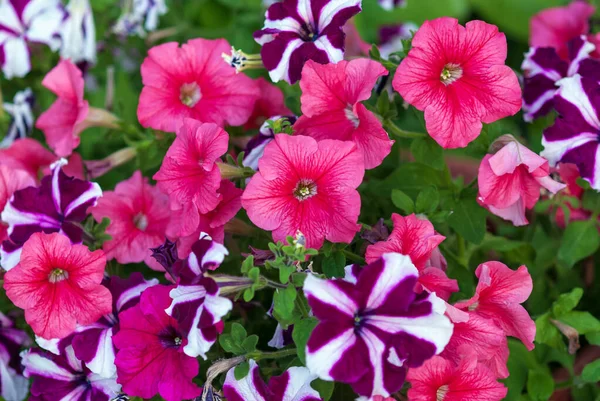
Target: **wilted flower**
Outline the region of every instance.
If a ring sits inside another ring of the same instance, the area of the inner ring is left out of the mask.
[[[33,93],[29,87],[27,89],[16,93],[13,99],[13,103],[3,103],[4,110],[10,117],[10,123],[8,129],[0,143],[0,148],[7,148],[13,141],[29,136],[33,129],[34,119],[32,111],[34,100]]]

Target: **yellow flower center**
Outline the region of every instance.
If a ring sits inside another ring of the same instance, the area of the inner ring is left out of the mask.
[[[463,69],[457,64],[451,63],[447,63],[444,67],[440,75],[440,80],[443,84],[447,86],[461,78],[463,74]]]

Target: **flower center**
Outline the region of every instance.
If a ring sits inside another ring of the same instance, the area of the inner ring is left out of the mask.
[[[68,272],[60,268],[55,268],[49,273],[48,278],[50,283],[57,283],[61,281],[66,280],[69,276]]]
[[[443,386],[439,387],[436,393],[436,401],[443,401],[444,398],[449,390],[448,385],[441,385]]]
[[[191,82],[193,83],[189,83],[183,84],[180,88],[180,99],[183,104],[191,108],[195,106],[202,97],[200,89],[196,82]]]
[[[440,75],[440,80],[444,85],[448,85],[456,81],[463,76],[463,69],[457,64],[451,63],[447,63],[444,67]]]
[[[165,348],[176,348],[180,347],[183,341],[182,337],[175,327],[169,326],[161,331],[158,336],[161,343]]]
[[[294,190],[293,194],[298,200],[303,201],[317,194],[317,185],[311,180],[301,179],[297,184]]]
[[[344,109],[345,115],[355,128],[357,128],[358,127],[360,122],[359,117],[355,114],[351,105],[349,105]]]
[[[317,40],[319,36],[317,31],[316,28],[309,24],[305,24],[301,27],[300,34],[302,38],[305,42],[313,42]]]
[[[133,220],[134,224],[139,230],[144,231],[145,231],[148,226],[148,220],[147,216],[140,212],[135,216]]]

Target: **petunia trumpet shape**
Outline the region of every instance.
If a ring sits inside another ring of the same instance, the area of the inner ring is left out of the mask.
[[[255,361],[251,359],[249,362],[250,368],[249,373],[242,379],[238,381],[235,377],[234,368],[230,369],[227,374],[223,388],[223,394],[228,401],[321,401],[321,397],[317,391],[311,387],[310,383],[318,377],[310,373],[309,370],[303,367],[292,367],[288,369],[280,376],[271,377],[267,386],[260,375],[259,368]]]
[[[342,29],[345,23],[352,17],[361,11],[361,0],[286,0],[272,4],[265,14],[264,28],[254,33],[254,40],[262,46],[261,53],[263,63],[274,83],[283,80],[291,84],[298,82],[304,65],[309,59],[321,64],[336,63],[343,60],[345,35]]]
[[[479,202],[497,216],[510,221],[516,226],[527,225],[528,221],[525,215],[525,209],[533,209],[540,196],[540,191],[542,187],[555,194],[566,186],[549,178],[549,168],[548,161],[520,144],[512,135],[504,135],[494,142],[492,148],[501,148],[494,154],[487,154],[481,162],[478,175],[479,189]]]
[[[236,70],[224,63],[221,54],[230,52],[231,47],[225,39],[214,40],[194,39],[180,46],[174,42],[167,43],[151,48],[141,67],[141,71],[144,87],[141,93],[137,113],[141,125],[168,132],[175,132],[179,124],[187,117],[203,122],[212,123],[222,126],[226,124],[237,126],[245,124],[253,112],[254,106],[260,95],[260,91],[256,83],[243,74],[236,74]]]
[[[31,345],[31,340],[26,332],[15,327],[15,319],[0,312],[0,396],[6,401],[22,401],[27,397],[29,384],[27,379],[23,377],[21,362],[19,354],[21,347]]]
[[[332,380],[349,383],[357,394],[364,396],[380,395],[388,396],[401,388],[408,368],[417,367],[432,356],[441,353],[450,340],[453,327],[448,318],[443,315],[445,308],[444,303],[433,294],[416,294],[413,290],[418,278],[418,272],[408,256],[389,252],[361,271],[355,283],[339,279],[323,280],[309,274],[304,285],[304,292],[315,316],[320,321],[309,338],[306,350],[306,364],[310,371],[325,380]]]
[[[462,148],[479,136],[483,123],[489,124],[500,119],[517,113],[521,107],[521,92],[517,76],[505,63],[507,55],[507,45],[505,35],[499,32],[497,27],[481,21],[470,21],[463,28],[455,18],[443,17],[430,21],[426,21],[416,33],[412,42],[412,48],[397,70],[393,82],[393,86],[407,102],[424,112],[427,131],[443,148]]]
[[[390,152],[394,141],[390,140],[379,119],[360,102],[370,98],[372,89],[379,78],[388,74],[387,70],[378,62],[366,59],[356,59],[351,61],[341,61],[336,64],[319,64],[313,61],[308,61],[303,69],[300,84],[302,91],[301,101],[303,114],[294,125],[295,133],[312,137],[318,140],[331,139],[354,142],[364,157],[365,169],[376,168]]]
[[[77,244],[82,242],[83,230],[80,224],[86,217],[88,207],[95,205],[102,192],[98,184],[69,177],[64,174],[61,169],[65,161],[60,161],[53,166],[52,175],[43,178],[39,187],[28,187],[15,192],[0,215],[0,219],[9,225],[8,230],[9,239],[3,242],[0,248],[1,265],[5,270],[9,270],[17,264],[23,245],[32,234],[38,232],[52,233],[57,232],[66,236],[72,243]]]
[[[600,85],[595,80],[576,75],[573,77],[564,79],[558,82],[559,88],[555,97],[555,107],[560,116],[553,125],[544,131],[542,142],[544,149],[541,153],[553,167],[559,162],[576,164],[582,177],[589,182],[594,189],[600,190],[600,174],[598,170],[598,156],[600,152],[599,144],[600,126]]]
[[[101,285],[106,259],[102,250],[92,252],[84,245],[72,245],[69,239],[63,235],[56,233],[50,234],[34,233],[25,244],[19,264],[5,274],[4,287],[6,294],[15,305],[25,310],[25,318],[37,336],[48,339],[65,337],[73,332],[77,325],[88,325],[97,321],[101,316],[111,312],[112,297],[108,289]]]
[[[273,141],[266,146],[263,156],[258,163],[259,171],[252,178],[242,196],[242,205],[246,210],[251,221],[263,229],[273,231],[273,240],[284,241],[287,235],[294,235],[299,229],[305,236],[307,241],[306,246],[310,248],[319,248],[326,239],[333,242],[350,242],[360,227],[357,223],[360,207],[360,197],[356,189],[361,182],[364,174],[363,157],[354,143],[326,139],[319,142],[309,137],[278,134]]]

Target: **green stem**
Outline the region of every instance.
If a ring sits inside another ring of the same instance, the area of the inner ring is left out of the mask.
[[[393,136],[397,138],[406,139],[411,139],[422,138],[426,136],[426,133],[406,131],[400,128],[391,121],[389,120],[383,120],[383,126],[386,131]]]
[[[305,318],[309,317],[309,311],[308,311],[304,302],[304,297],[302,292],[299,292],[295,300],[295,303],[301,313],[303,318]]]
[[[277,351],[272,352],[268,352],[256,351],[246,354],[246,359],[253,359],[257,361],[264,359],[278,359],[297,355],[297,348],[292,348],[290,349],[285,349]]]
[[[281,284],[271,280],[263,276],[262,278],[267,286],[271,288],[280,289],[286,289],[287,287],[287,285]]]
[[[462,262],[464,262],[465,254],[465,248],[466,248],[464,239],[461,235],[457,233],[457,250],[458,254],[457,255],[458,259]]]
[[[346,249],[345,249],[341,251],[346,257],[347,259],[358,263],[363,264],[365,263],[365,259],[362,257]]]
[[[478,177],[475,177],[467,186],[466,188],[471,188],[475,186],[476,184],[477,186],[478,181]]]

